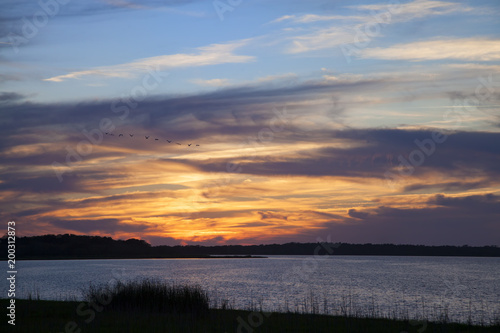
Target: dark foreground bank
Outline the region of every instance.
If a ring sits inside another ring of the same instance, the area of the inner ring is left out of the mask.
[[[447,323],[434,323],[422,321],[412,321],[334,316],[307,314],[285,313],[266,313],[236,310],[210,309],[203,313],[180,313],[158,312],[147,310],[141,311],[137,309],[118,309],[97,303],[91,304],[84,302],[64,301],[16,300],[16,315],[15,326],[9,325],[5,315],[0,331],[5,332],[70,332],[74,333],[81,332],[212,332],[317,332],[441,332],[500,332],[500,325],[486,327]],[[4,310],[9,301],[4,299],[0,301]]]
[[[437,332],[500,332],[500,326],[485,327],[446,323],[430,323],[426,321],[413,321],[367,318],[347,316],[334,316],[298,313],[266,313],[256,310],[252,311],[234,310],[229,308],[227,302],[212,303],[206,291],[198,286],[169,284],[163,281],[151,279],[121,282],[99,285],[90,285],[87,289],[82,291],[84,301],[79,302],[75,301],[11,300],[1,300],[8,312],[0,332],[62,332],[67,333],[100,332],[233,332],[241,333],[260,332]]]

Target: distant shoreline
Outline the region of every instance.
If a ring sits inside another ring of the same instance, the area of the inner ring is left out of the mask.
[[[265,256],[243,255],[215,255],[213,256],[189,256],[167,257],[33,257],[17,258],[16,260],[20,261],[25,260],[119,260],[142,259],[256,259],[269,258]],[[1,261],[7,261],[5,260],[0,260]]]
[[[80,259],[215,259],[220,258],[262,258],[266,256],[283,255],[335,256],[339,255],[360,256],[409,256],[468,257],[500,257],[500,247],[495,245],[485,246],[454,246],[442,245],[438,246],[397,244],[357,244],[324,242],[251,245],[225,245],[205,246],[197,245],[153,246],[145,241],[137,239],[117,240],[107,237],[65,234],[63,235],[49,235],[25,237],[16,237],[16,259],[21,260],[57,260]],[[0,241],[0,248],[7,254],[8,239],[3,238]]]
[[[127,260],[150,259],[269,259],[269,256],[253,255],[215,255],[213,256],[180,256],[170,257],[166,256],[162,257],[109,257],[33,257],[17,258],[18,261],[29,260]],[[343,254],[339,255],[331,255],[327,257],[338,257],[428,257],[471,258],[499,258],[500,256],[491,256],[457,255],[396,255],[390,254],[384,255],[376,254],[372,255],[362,254]],[[291,254],[269,255],[272,256],[307,256],[309,255],[296,254],[298,255]],[[8,260],[0,260],[5,262]]]

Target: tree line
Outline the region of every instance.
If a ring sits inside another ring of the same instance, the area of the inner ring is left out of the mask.
[[[269,255],[380,255],[403,256],[466,256],[489,257],[500,257],[500,247],[494,245],[478,247],[470,246],[436,246],[414,245],[380,244],[359,244],[341,243],[331,244],[332,253],[322,250],[317,254],[318,243],[297,243],[254,245],[229,245],[211,246],[189,245],[165,246],[167,245],[153,246],[146,241],[137,239],[117,240],[107,237],[66,234],[59,234],[16,238],[16,259],[70,259],[115,258],[202,258],[214,255],[237,255],[241,256],[254,255],[262,256]],[[7,253],[7,240],[5,236],[0,241],[0,246],[5,254]]]

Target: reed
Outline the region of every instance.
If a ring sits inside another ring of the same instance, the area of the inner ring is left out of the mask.
[[[207,293],[198,286],[180,285],[170,285],[164,282],[152,279],[145,279],[139,281],[119,282],[112,286],[104,285],[90,285],[88,289],[84,292],[84,299],[90,303],[104,304],[111,309],[132,311],[137,310],[142,311],[164,313],[180,313],[203,314],[208,312],[210,301]]]

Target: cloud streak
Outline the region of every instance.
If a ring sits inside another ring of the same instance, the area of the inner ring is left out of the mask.
[[[440,1],[417,0],[406,3],[402,3],[348,6],[349,8],[362,13],[359,15],[351,16],[333,15],[333,16],[310,14],[300,16],[290,15],[283,16],[273,21],[273,23],[286,22],[297,24],[313,23],[323,21],[333,21],[336,23],[326,27],[310,27],[310,33],[289,37],[292,41],[292,45],[288,47],[287,52],[294,54],[314,51],[341,46],[345,44],[359,43],[368,44],[373,38],[381,37],[381,33],[376,33],[372,36],[367,36],[366,31],[371,29],[380,30],[381,26],[407,22],[418,19],[455,13],[468,12],[473,9],[456,3]],[[369,11],[370,15],[364,14]],[[341,24],[337,24],[340,20]]]
[[[420,61],[454,59],[452,60],[479,61],[496,61],[500,60],[500,40],[496,39],[478,38],[460,38],[456,39],[440,39],[428,41],[421,41],[395,45],[385,48],[368,48],[361,51],[361,57],[365,58],[399,60]]]
[[[110,66],[92,68],[92,69],[73,72],[44,79],[44,81],[61,82],[70,79],[79,79],[87,76],[115,78],[131,78],[148,71],[154,69],[158,71],[162,71],[177,68],[207,66],[231,63],[244,63],[256,60],[254,56],[238,55],[233,53],[234,50],[245,45],[249,40],[232,43],[222,44],[214,44],[198,48],[196,53],[186,54],[177,54],[158,56],[141,59],[128,63]]]

